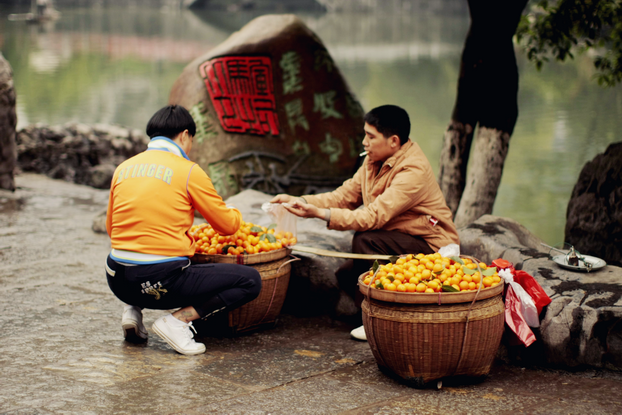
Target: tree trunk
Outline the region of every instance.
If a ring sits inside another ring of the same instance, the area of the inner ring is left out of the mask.
[[[439,177],[439,185],[445,197],[448,206],[454,215],[458,208],[465,186],[466,171],[473,134],[473,125],[452,121],[445,133],[443,147],[441,151],[441,159]]]
[[[484,214],[491,213],[501,177],[510,137],[513,131],[518,114],[517,96],[518,90],[518,72],[512,39],[527,0],[516,0],[500,2],[493,0],[468,0],[471,24],[463,49],[456,101],[453,109],[451,121],[445,133],[439,172],[439,184],[458,227],[466,226]],[[480,130],[476,137],[474,162],[470,168],[467,181],[467,168],[474,130],[478,124]]]
[[[509,147],[510,134],[497,129],[492,129],[480,126],[478,131],[467,180],[466,187],[462,196],[454,221],[458,228],[466,226],[484,214],[492,212],[495,199],[502,175],[504,163]]]
[[[12,70],[10,65],[0,53],[0,189],[15,191],[14,175],[14,171],[16,164],[16,153],[15,134],[16,120],[15,99],[16,95],[13,86]]]

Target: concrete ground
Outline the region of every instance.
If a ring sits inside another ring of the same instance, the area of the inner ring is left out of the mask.
[[[453,413],[614,414],[622,412],[622,376],[618,373],[603,371],[569,372],[517,367],[496,360],[489,376],[480,383],[469,384],[444,381],[442,388],[412,389],[379,372],[368,344],[349,339],[350,326],[323,316],[304,318],[283,315],[274,328],[237,337],[210,337],[210,326],[202,325],[200,334],[207,347],[206,354],[192,357],[178,354],[151,332],[147,345],[132,345],[123,340],[120,326],[121,304],[107,288],[103,266],[110,246],[108,236],[91,232],[92,219],[106,206],[107,192],[30,174],[16,176],[18,190],[14,193],[0,191],[0,335],[0,414],[48,414],[52,413],[107,414],[127,413],[240,414],[440,414]],[[147,328],[163,312],[145,310]]]

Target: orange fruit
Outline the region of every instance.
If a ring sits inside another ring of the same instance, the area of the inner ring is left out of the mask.
[[[468,282],[464,280],[459,283],[460,290],[467,290],[469,287],[469,282]]]
[[[405,285],[403,284],[399,284],[397,287],[397,291],[400,292],[406,292],[407,290]]]
[[[425,292],[425,291],[427,288],[426,284],[420,283],[416,286],[416,291],[419,292]]]
[[[488,276],[486,277],[484,277],[482,281],[484,287],[488,287],[492,286],[493,282],[493,281],[492,277]]]

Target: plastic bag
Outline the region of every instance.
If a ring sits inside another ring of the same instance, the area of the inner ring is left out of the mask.
[[[520,310],[523,317],[529,326],[535,328],[540,326],[539,315],[533,299],[523,288],[519,283],[515,281],[512,272],[507,269],[499,271],[499,276],[503,278],[506,283],[510,285],[514,292],[520,303]]]
[[[278,203],[271,203],[267,202],[262,205],[262,210],[266,212],[276,224],[275,233],[284,232],[290,232],[293,237],[297,237],[297,216],[287,211],[285,207]]]
[[[455,257],[459,257],[460,255],[460,246],[456,244],[450,244],[448,245],[440,248],[438,252],[441,256],[448,258]]]
[[[521,301],[514,291],[513,286],[509,285],[507,288],[505,300],[505,322],[516,336],[519,342],[523,344],[527,347],[537,340],[533,332],[524,318],[521,309]],[[520,287],[517,283],[516,285]]]
[[[539,316],[544,306],[546,306],[551,303],[551,300],[544,290],[535,279],[535,278],[526,272],[521,270],[514,272],[514,280],[523,287],[524,290],[530,295],[534,302]]]

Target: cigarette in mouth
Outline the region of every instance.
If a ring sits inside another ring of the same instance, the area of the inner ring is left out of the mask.
[[[361,152],[359,155],[359,157],[363,157],[367,155],[368,153],[368,151],[363,151],[365,152]]]

